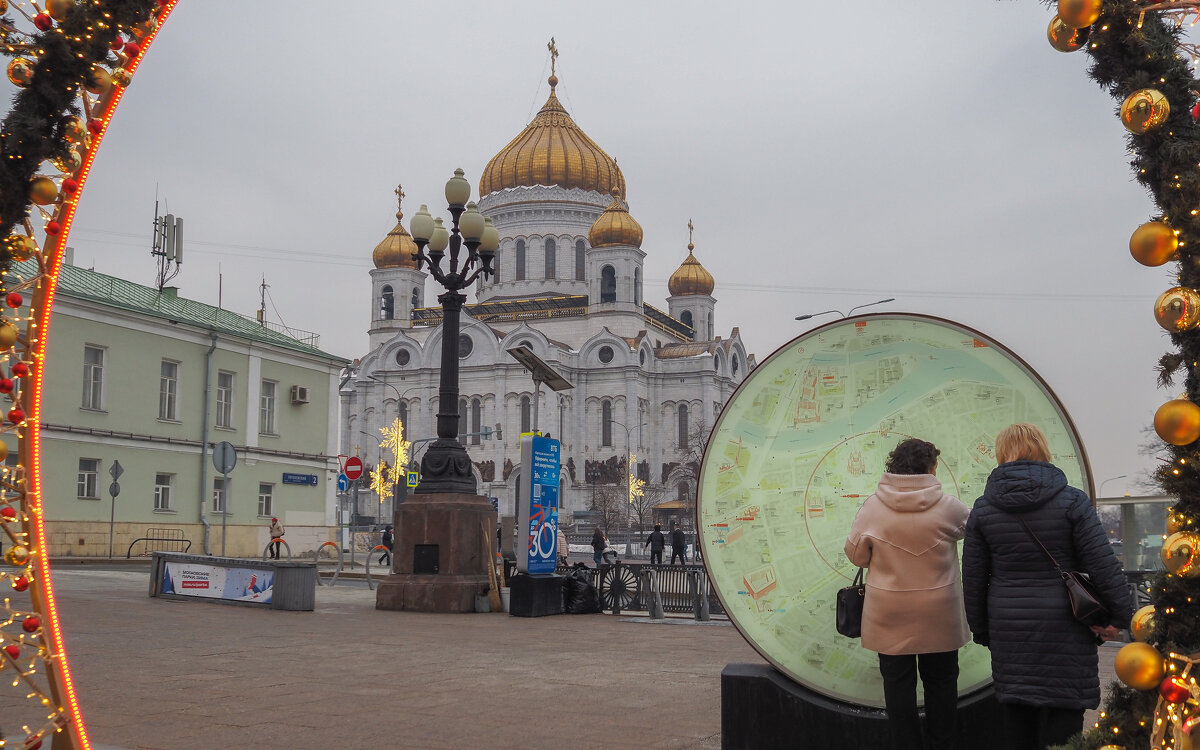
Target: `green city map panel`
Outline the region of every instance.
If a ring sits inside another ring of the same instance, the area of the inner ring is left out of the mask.
[[[914,315],[886,314],[849,318],[815,330],[790,342],[753,370],[718,418],[703,461],[698,498],[699,541],[711,580],[731,620],[761,655],[796,681],[829,697],[859,705],[884,705],[876,655],[835,631],[834,592],[851,583],[856,569],[843,555],[844,541],[861,503],[873,492],[890,450],[909,435],[933,442],[941,451],[938,475],[946,491],[973,505],[995,464],[994,438],[1001,429],[1015,422],[1035,423],[1047,433],[1054,460],[1073,486],[1090,491],[1091,481],[1081,443],[1062,406],[1037,376],[1013,354],[974,330],[943,320]],[[971,643],[960,652],[960,694],[968,693],[990,683],[989,651]]]

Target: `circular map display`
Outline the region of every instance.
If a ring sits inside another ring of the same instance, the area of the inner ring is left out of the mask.
[[[1084,451],[1068,415],[1041,379],[1011,352],[978,332],[945,320],[909,314],[860,315],[823,326],[789,342],[757,367],[740,386],[715,423],[702,464],[697,505],[699,540],[708,574],[729,617],[760,654],[793,679],[831,698],[866,706],[884,706],[877,656],[834,630],[836,590],[851,584],[856,568],[846,560],[842,547],[860,505],[874,490],[888,454],[906,436],[932,441],[941,451],[938,473],[945,491],[972,506],[995,465],[994,438],[1001,429],[1016,422],[1031,422],[1045,430],[1055,461],[1072,485],[1091,492],[1091,479]],[[990,683],[989,650],[971,643],[960,651],[960,695]]]

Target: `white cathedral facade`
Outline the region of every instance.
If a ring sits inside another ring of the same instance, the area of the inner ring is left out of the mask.
[[[497,498],[500,515],[514,515],[521,482],[520,437],[535,428],[561,441],[560,515],[564,523],[593,509],[597,489],[626,487],[628,454],[636,455],[633,472],[647,483],[658,502],[654,518],[691,525],[698,469],[694,464],[696,434],[707,436],[724,404],[754,365],[735,326],[727,337],[717,336],[714,278],[696,259],[690,242],[686,258],[670,278],[665,311],[643,299],[643,230],[627,209],[625,181],[616,163],[574,123],[553,92],[558,78],[550,76],[551,96],[532,122],[487,164],[479,181],[479,210],[494,223],[501,237],[493,276],[475,283],[475,302],[464,306],[460,331],[460,434],[476,434],[465,439],[481,494]],[[397,225],[373,251],[370,350],[347,371],[340,392],[343,406],[342,451],[373,465],[378,461],[378,430],[400,418],[417,457],[436,432],[442,308],[426,304],[426,273],[416,268],[414,244],[397,211]],[[574,386],[556,393],[543,385],[535,410],[532,376],[506,350],[525,345]],[[390,506],[361,491],[358,515],[390,517]],[[502,427],[499,441],[476,435],[498,425]]]

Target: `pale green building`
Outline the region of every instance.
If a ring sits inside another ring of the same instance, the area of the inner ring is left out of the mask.
[[[337,430],[337,375],[348,361],[318,349],[315,335],[302,340],[227,310],[179,297],[171,286],[160,290],[66,264],[62,265],[49,333],[42,418],[42,457],[46,524],[51,556],[108,556],[123,556],[138,537],[179,536],[191,541],[191,553],[257,557],[263,553],[272,515],[283,521],[292,553],[310,551],[329,539],[336,524]],[[214,469],[211,447],[225,440],[236,448],[236,465],[226,479]],[[115,504],[111,494],[113,462],[123,467]],[[139,541],[132,554],[144,553],[150,545]],[[16,272],[30,274],[34,269],[24,263]]]

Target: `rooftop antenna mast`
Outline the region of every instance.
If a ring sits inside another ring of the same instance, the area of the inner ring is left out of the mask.
[[[156,258],[157,265],[156,286],[161,293],[166,284],[178,275],[182,263],[183,245],[183,220],[168,213],[164,216],[159,216],[159,201],[156,194],[154,226],[151,255]]]
[[[260,284],[260,307],[257,313],[257,321],[260,325],[265,327],[265,311],[266,307],[265,303],[266,297],[266,291],[269,287],[265,280],[265,275],[264,275]]]

